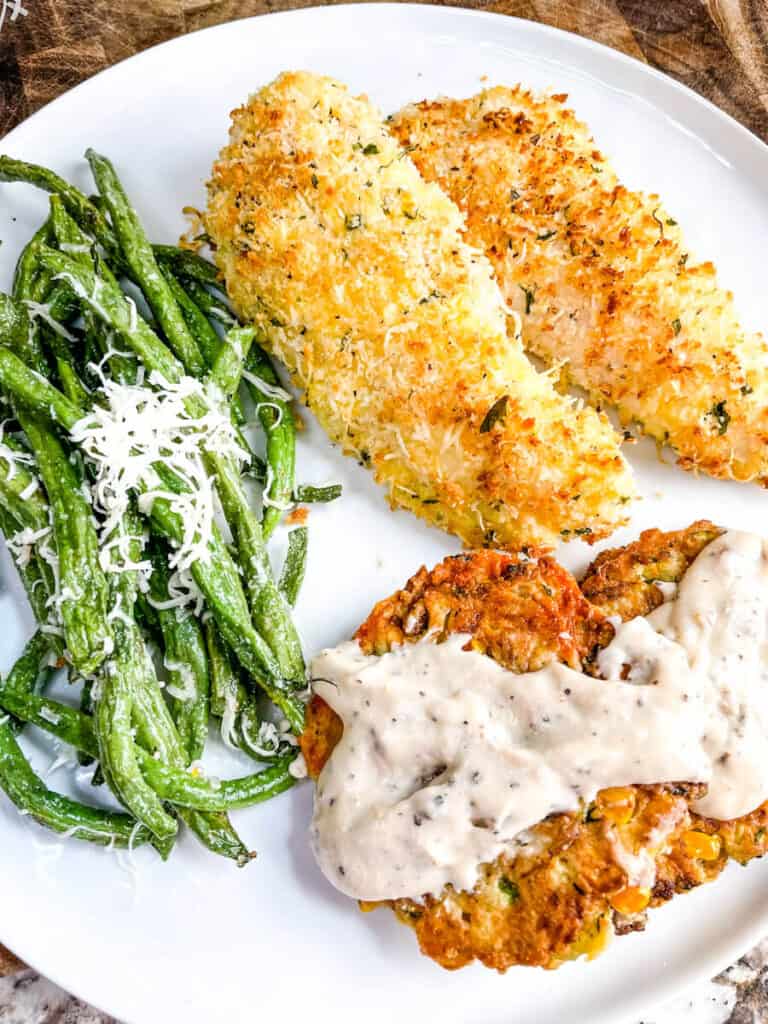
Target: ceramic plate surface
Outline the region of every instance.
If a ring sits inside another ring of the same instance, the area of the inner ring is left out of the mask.
[[[768,861],[726,871],[722,878],[651,915],[648,931],[617,940],[597,962],[569,964],[554,974],[517,968],[502,977],[477,966],[450,975],[418,954],[414,937],[385,911],[363,915],[324,881],[307,848],[312,789],[307,784],[262,807],[236,813],[234,822],[260,858],[243,872],[202,851],[186,838],[167,865],[145,849],[135,853],[133,871],[126,859],[42,833],[0,799],[0,940],[67,989],[131,1024],[208,1024],[328,1018],[339,1024],[437,1020],[450,1024],[605,1022],[637,1019],[650,1005],[715,972],[768,931]],[[715,260],[747,326],[768,326],[765,249],[768,238],[768,148],[708,103],[653,70],[590,42],[526,21],[453,9],[399,4],[310,9],[232,23],[172,41],[100,74],[39,112],[3,140],[4,152],[45,163],[91,192],[83,151],[89,144],[112,157],[154,240],[173,242],[185,227],[181,207],[204,204],[204,181],[227,132],[229,111],[283,69],[307,68],[332,75],[369,94],[387,113],[423,97],[470,95],[487,83],[517,83],[566,93],[628,185],[658,192],[684,229],[692,252]],[[348,637],[375,601],[400,585],[423,563],[431,565],[458,545],[404,512],[392,513],[367,473],[335,451],[312,422],[300,442],[300,480],[343,482],[343,501],[312,510],[309,568],[297,615],[308,654]],[[768,496],[756,487],[697,479],[657,460],[653,445],[640,444],[629,451],[642,491],[631,526],[613,538],[621,544],[646,527],[676,528],[704,515],[722,524],[766,532]],[[46,200],[27,186],[0,186],[0,287],[7,289],[19,248],[45,216]],[[12,663],[31,622],[6,555],[0,604],[2,668]],[[572,570],[585,567],[591,552],[580,544],[558,552]],[[35,735],[27,743],[39,768],[51,764],[51,746]],[[53,773],[51,785],[78,791],[66,769]],[[226,756],[232,775],[248,767]]]

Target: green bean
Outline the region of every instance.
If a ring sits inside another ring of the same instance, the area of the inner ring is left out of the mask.
[[[167,382],[178,383],[184,371],[184,367],[144,320],[131,308],[117,282],[104,274],[97,274],[92,267],[80,264],[69,256],[46,246],[41,246],[40,262],[55,275],[68,282],[79,299],[91,308],[96,316],[121,335],[150,371],[158,371]],[[201,361],[198,365],[200,374],[203,368]]]
[[[260,526],[251,511],[239,474],[234,472],[230,463],[215,452],[208,452],[208,459],[216,476],[217,488],[226,519],[235,536],[251,613],[255,626],[267,642],[278,663],[279,677],[291,681],[294,687],[303,685],[305,671],[300,642],[291,618],[288,605],[274,581]],[[231,644],[229,637],[225,633],[225,639]]]
[[[209,679],[206,647],[200,624],[189,612],[176,607],[160,607],[169,600],[168,581],[169,575],[166,551],[155,545],[152,555],[153,572],[150,581],[150,596],[154,606],[148,601],[162,635],[165,652],[165,664],[169,676],[165,691],[171,697],[171,711],[185,751],[187,762],[199,759],[202,755],[207,738],[209,707]]]
[[[77,476],[66,452],[54,434],[36,416],[19,412],[19,418],[32,448],[51,507],[53,532],[59,564],[59,592],[58,611],[61,617],[72,664],[83,674],[90,674],[101,664],[112,641],[112,632],[107,617],[108,584],[99,563],[99,548],[89,502],[82,494]]]
[[[41,245],[50,241],[51,229],[50,224],[47,220],[35,233],[22,251],[15,268],[12,293],[14,298],[19,299],[30,297],[36,288],[36,280],[40,272],[39,255]],[[4,158],[0,156],[0,167]]]
[[[20,720],[35,725],[91,758],[99,758],[99,746],[92,716],[74,707],[29,691],[23,692],[4,687],[0,689],[0,707]]]
[[[86,154],[99,191],[109,211],[114,229],[123,254],[134,278],[141,287],[154,313],[162,327],[171,348],[191,375],[199,376],[204,372],[205,364],[199,346],[189,330],[171,290],[159,267],[140,221],[128,198],[111,162],[91,149],[87,149]]]
[[[179,737],[163,701],[153,673],[144,678],[144,685],[136,690],[135,719],[138,737],[148,747],[157,752],[162,762],[182,770],[186,760]],[[213,852],[245,864],[251,855],[233,828],[226,815],[182,808],[178,812],[180,816],[203,844]],[[160,763],[149,755],[153,764]],[[146,768],[148,759],[142,758]],[[139,750],[137,756],[142,757]]]
[[[36,473],[29,472],[26,466],[16,465],[15,470],[7,469],[0,464],[0,505],[8,514],[7,537],[13,537],[17,530],[31,531],[30,538],[20,538],[24,541],[22,549],[28,548],[30,561],[35,560],[39,563],[46,600],[54,597],[57,591],[56,571],[58,567],[58,557],[53,548],[54,541],[51,509],[41,481]],[[72,456],[72,467],[75,477],[80,481],[79,468]],[[49,617],[45,611],[39,618],[40,623],[47,623]],[[11,438],[5,438],[6,447],[15,446]],[[17,564],[18,569],[25,567]],[[26,562],[26,556],[20,560]]]
[[[280,389],[279,379],[266,355],[257,348],[252,348],[243,377],[250,395],[256,407],[261,424],[266,436],[266,452],[269,471],[267,485],[264,496],[264,508],[262,528],[265,541],[269,538],[280,520],[282,514],[291,505],[295,481],[295,424],[290,401],[283,398],[275,388]]]
[[[248,584],[255,624],[270,634],[266,644],[250,623],[237,569],[215,530],[209,546],[212,556],[208,562],[196,561],[192,567],[193,576],[210,605],[225,638],[248,672],[254,676],[299,732],[303,726],[303,708],[282,683],[283,677],[293,681],[293,688],[304,678],[300,646],[285,602],[274,583],[259,527],[253,516],[237,472],[229,460],[214,452],[206,453],[216,477],[223,506],[231,527],[236,531],[243,564],[249,568]],[[179,381],[183,369],[152,330],[127,330],[130,319],[122,293],[84,267],[53,250],[47,249],[42,259],[65,273],[79,295],[85,295],[95,312],[123,324],[123,334],[149,369],[158,369],[168,381]],[[0,349],[0,384],[22,400],[47,413],[69,430],[80,417],[81,411],[40,375],[33,375],[6,350]],[[167,500],[154,500],[150,517],[166,536],[178,543],[183,538],[183,524]],[[193,412],[199,412],[199,404],[193,404]],[[279,655],[272,644],[279,644]]]
[[[50,198],[50,222],[54,238],[59,248],[69,254],[76,260],[87,265],[92,265],[93,239],[85,233],[68,213],[60,196],[54,193]],[[50,332],[49,346],[55,358],[58,376],[64,393],[74,401],[84,406],[88,405],[88,394],[80,378],[75,365],[75,354],[59,335]],[[74,300],[75,307],[79,306],[77,299],[69,285],[60,281],[55,284],[48,298],[52,309],[52,315],[62,317],[60,294],[65,293]]]
[[[228,704],[237,699],[238,688],[241,684],[237,673],[234,669],[228,653],[221,639],[217,626],[213,620],[209,619],[203,623],[203,629],[208,655],[211,688],[210,693],[210,709],[212,714],[219,718],[224,716]]]
[[[52,194],[50,198],[50,227],[56,243],[61,250],[67,252],[72,258],[88,265],[92,262],[92,251],[95,243],[92,237],[82,230],[74,218],[68,213],[62,197],[58,194]]]
[[[142,674],[135,689],[134,698],[133,723],[138,741],[147,749],[169,762],[181,766],[186,765],[186,755],[182,747],[181,740],[161,691],[153,666],[146,652],[143,657]]]
[[[269,767],[244,777],[229,780],[213,781],[197,777],[189,773],[171,769],[142,754],[142,764],[154,788],[167,800],[175,805],[213,812],[243,808],[262,802],[292,787],[297,781],[288,769],[297,754],[295,750],[291,753],[283,756]]]
[[[14,159],[8,156],[0,156],[0,182],[26,182],[46,191],[60,196],[68,212],[82,228],[97,239],[112,259],[120,258],[113,233],[102,213],[83,193],[50,170],[41,166]]]
[[[162,842],[170,841],[177,833],[177,822],[164,809],[160,799],[144,778],[139,767],[131,731],[134,689],[142,683],[136,677],[138,670],[134,645],[127,637],[122,643],[118,623],[118,644],[107,671],[102,673],[95,715],[99,745],[100,762],[108,772],[107,776],[116,787],[121,800],[142,823]]]
[[[280,665],[270,647],[253,627],[240,578],[240,572],[214,524],[208,547],[210,555],[208,561],[196,560],[191,567],[192,576],[206,599],[207,604],[225,640],[247,672],[256,680],[273,702],[279,706],[298,733],[303,729],[303,706],[283,681]],[[178,544],[183,536],[183,524],[169,501],[156,498],[151,509],[151,522],[162,534]],[[166,476],[164,483],[169,487],[173,482]]]
[[[73,318],[77,311],[75,297],[70,288],[64,283],[58,282],[51,286],[51,275],[40,263],[41,246],[54,242],[54,230],[53,219],[56,209],[61,210],[61,204],[57,197],[51,196],[52,214],[23,249],[17,264],[13,284],[13,297],[20,302],[29,302],[47,305],[48,315],[51,321],[57,321],[63,324]],[[32,323],[31,335],[37,335],[40,329],[36,317]],[[28,343],[31,345],[38,339],[30,338]],[[31,363],[40,369],[36,362]]]
[[[31,414],[23,410],[19,419],[28,434],[43,481],[51,483],[50,506],[39,489],[30,494],[29,490],[36,478],[23,466],[16,465],[14,473],[0,473],[0,502],[20,526],[39,532],[52,526],[57,547],[64,540],[64,553],[57,550],[60,583],[65,600],[61,602],[60,612],[72,653],[81,666],[98,664],[110,635],[105,616],[106,591],[104,578],[98,563],[98,547],[88,505],[80,490],[75,471],[57,438]],[[51,566],[37,557],[37,569],[27,566],[21,575],[38,621],[44,623],[48,619],[46,602],[56,594],[56,583]],[[20,306],[0,303],[5,312],[5,338],[22,349],[32,333],[24,330],[25,316]],[[14,365],[17,376],[40,376],[28,368],[8,350],[4,350]],[[78,607],[78,594],[94,602],[93,607]],[[32,348],[27,354],[41,365],[37,352]]]
[[[89,375],[92,386],[97,389],[103,385],[103,378],[96,369],[105,359],[112,378],[122,384],[134,384],[137,378],[138,360],[132,351],[117,351],[114,346],[115,339],[107,325],[97,318],[89,307],[84,306],[82,314],[85,329],[84,338],[84,353],[83,372]]]
[[[212,263],[192,251],[169,245],[154,245],[153,250],[155,257],[160,264],[171,270],[176,277],[188,278],[199,284],[222,288],[218,268]]]
[[[268,695],[284,712],[295,730],[300,732],[303,727],[303,706],[283,685],[280,665],[271,649],[253,627],[241,584],[239,571],[215,527],[209,544],[210,558],[206,561],[198,560],[190,567],[195,581],[203,593],[225,639],[248,672],[255,677]],[[54,421],[70,430],[84,413],[44,378],[30,370],[8,350],[0,348],[0,385],[23,402],[41,412],[50,414]],[[168,500],[158,497],[153,503],[150,516],[160,534],[179,544],[184,536],[183,522]],[[172,482],[166,475],[164,482],[169,486]]]
[[[93,683],[92,679],[83,680],[80,695],[80,710],[85,714],[92,716],[94,710],[93,689]],[[86,767],[91,764],[98,755],[98,749],[96,745],[96,753],[86,753],[81,749],[78,748],[77,755],[78,762],[81,766]],[[76,748],[79,744],[73,743]],[[98,765],[96,771],[100,771]],[[101,778],[97,784],[101,784]],[[70,678],[71,683],[74,681]]]
[[[5,466],[0,465],[0,502],[20,527],[38,531],[48,528],[50,524],[48,503],[43,494],[39,484],[39,479],[27,466],[15,461],[7,461],[5,455],[0,454],[0,462],[6,462]]]
[[[4,293],[0,293],[0,342],[14,352],[24,363],[45,374],[49,371],[38,335],[24,305]]]
[[[207,317],[218,322],[225,328],[236,326],[238,322],[224,298],[213,295],[204,285],[190,277],[182,277],[180,282],[185,291]],[[221,287],[220,283],[217,287]]]
[[[62,633],[58,626],[50,622],[49,605],[56,592],[56,580],[51,563],[44,555],[42,543],[52,531],[50,524],[50,508],[40,486],[29,494],[30,487],[37,482],[37,478],[26,465],[16,463],[13,469],[9,463],[4,467],[0,458],[0,526],[7,540],[14,538],[18,530],[27,529],[40,536],[40,541],[31,543],[25,557],[16,559],[16,567],[41,632],[45,634],[49,648],[61,657],[64,650]],[[22,449],[13,439],[7,437],[3,439],[6,447]]]
[[[308,543],[308,532],[306,527],[298,527],[290,532],[288,536],[288,547],[279,584],[280,589],[291,607],[295,605],[305,575]]]
[[[84,405],[88,402],[89,396],[70,358],[62,351],[58,345],[53,345],[55,355],[57,374],[63,393],[74,402]]]
[[[245,867],[257,854],[246,847],[232,826],[227,814],[223,812],[204,812],[188,809],[180,809],[179,813],[202,843],[213,853],[234,860],[239,867]]]
[[[299,485],[294,489],[294,498],[296,502],[309,504],[310,503],[326,503],[331,502],[339,498],[342,493],[342,485],[333,484],[325,486]]]
[[[4,683],[0,684],[0,692],[7,694],[27,694],[33,692],[42,671],[48,663],[51,651],[49,638],[38,629],[27,643],[24,650],[13,666]],[[20,719],[14,718],[10,723],[14,732],[19,732],[22,724]]]
[[[67,280],[75,292],[104,323],[121,334],[149,370],[158,372],[168,382],[177,384],[186,369],[194,370],[181,364],[146,323],[132,312],[120,287],[114,279],[97,275],[92,266],[79,265],[64,254],[46,247],[42,251],[42,264]],[[217,338],[217,349],[221,345]]]
[[[166,266],[161,263],[160,269],[180,309],[189,330],[196,342],[206,364],[209,368],[213,366],[221,344],[218,334],[195,302],[189,297],[176,278]]]
[[[242,372],[255,336],[255,330],[250,327],[236,327],[229,330],[220,345],[219,351],[207,380],[222,391],[226,399],[231,401],[239,386]]]
[[[169,851],[178,830],[177,820],[166,812],[160,799],[146,781],[139,768],[133,734],[134,722],[145,725],[142,714],[137,714],[148,688],[148,682],[156,684],[153,666],[140,632],[132,615],[138,589],[138,572],[122,564],[118,546],[113,546],[109,580],[112,597],[120,614],[115,616],[114,635],[114,651],[99,676],[99,695],[95,705],[94,721],[99,750],[99,760],[109,785],[135,816],[147,826],[163,847]],[[128,563],[135,563],[141,557],[142,543],[141,525],[134,509],[129,509],[108,541],[125,538]],[[161,715],[152,718],[152,728],[158,731],[161,726]],[[167,717],[168,712],[161,700],[162,710]]]
[[[203,415],[224,396],[236,425],[243,420],[237,390],[246,355],[257,400],[272,396],[270,381],[277,379],[264,355],[248,350],[254,331],[236,327],[224,341],[210,319],[227,322],[226,302],[207,290],[221,287],[217,268],[197,255],[172,246],[151,246],[110,162],[91,151],[87,153],[101,195],[92,201],[47,169],[0,157],[0,180],[25,180],[51,192],[51,215],[22,255],[16,275],[18,298],[29,303],[30,312],[0,296],[0,381],[36,459],[43,489],[26,467],[0,455],[0,528],[52,530],[62,572],[59,604],[65,604],[98,568],[107,594],[104,601],[84,599],[83,622],[104,622],[108,631],[97,660],[114,646],[98,670],[99,698],[93,703],[89,683],[83,686],[80,710],[48,701],[25,686],[6,685],[0,692],[25,717],[75,746],[83,757],[99,756],[108,785],[144,824],[118,814],[167,856],[178,828],[163,802],[167,801],[207,847],[245,864],[250,857],[224,811],[265,799],[294,784],[288,766],[295,752],[278,745],[273,766],[252,776],[220,783],[189,775],[184,766],[203,752],[208,711],[206,651],[198,621],[168,606],[167,556],[160,552],[152,584],[154,609],[143,599],[137,609],[138,578],[136,570],[103,572],[86,528],[93,530],[89,500],[82,493],[84,464],[64,466],[65,451],[50,421],[69,432],[87,414],[92,395],[82,382],[89,361],[108,354],[112,377],[135,384],[137,363],[112,354],[114,330],[150,372],[176,385],[186,372],[212,386],[209,396],[192,394],[186,402],[190,416]],[[217,529],[213,529],[207,556],[191,565],[193,578],[204,597],[226,658],[230,649],[240,664],[223,710],[235,700],[237,745],[258,757],[261,722],[256,696],[244,686],[246,672],[285,713],[295,732],[303,727],[303,705],[295,690],[304,680],[303,656],[284,596],[272,577],[262,527],[249,506],[238,460],[204,443],[202,453],[234,539],[244,578]],[[267,432],[270,473],[265,521],[267,535],[279,518],[269,501],[284,503],[293,490],[293,430],[280,432],[285,415],[261,400],[258,412]],[[173,701],[170,715],[146,648],[136,614],[160,633],[172,685],[188,675],[195,675],[195,701]],[[33,549],[20,568],[42,622],[59,586],[44,551]],[[155,499],[148,513],[153,533],[178,545],[184,525],[170,496]],[[165,341],[124,294],[114,274],[125,275],[141,288],[164,331]],[[189,485],[169,466],[155,465],[165,490],[180,493]],[[65,631],[75,667],[84,668],[70,616],[63,606]],[[82,545],[85,579],[76,579],[68,545]],[[79,311],[85,327],[64,328]],[[300,570],[301,555],[287,584],[289,592]],[[125,524],[137,542],[137,518]],[[40,639],[61,651],[58,636]],[[107,615],[109,595],[119,604]],[[49,380],[52,365],[60,387]]]
[[[0,182],[24,182],[60,196],[68,212],[83,230],[94,236],[106,251],[108,258],[121,274],[128,269],[113,232],[100,207],[104,204],[101,196],[86,197],[83,193],[47,168],[15,159],[9,156],[0,156]],[[156,259],[177,274],[181,274],[203,284],[217,285],[219,276],[217,268],[211,263],[195,253],[169,245],[153,245],[153,252]]]
[[[45,392],[45,388],[51,387],[47,377],[49,371],[46,358],[37,333],[31,330],[30,320],[23,305],[0,293],[0,340],[3,344],[2,352],[10,357],[8,373],[10,374],[6,390],[12,393],[26,406],[43,411],[49,419],[56,421],[55,411],[45,409],[45,400],[35,393],[42,384],[45,393],[55,402],[57,395],[56,390]],[[23,389],[14,392],[14,380],[27,382],[28,388],[27,393]],[[34,384],[31,384],[27,370],[34,375]],[[32,386],[32,398],[29,390]]]
[[[250,806],[268,799],[291,787],[296,780],[287,769],[298,753],[295,748],[283,754],[269,767],[243,777],[227,780],[208,779],[158,760],[143,748],[136,748],[136,755],[143,773],[155,792],[165,801],[181,807],[204,812],[218,813]],[[32,693],[15,693],[0,689],[0,706],[24,721],[35,725],[91,757],[97,757],[99,748],[91,716],[68,705]]]
[[[90,504],[81,492],[80,484],[68,455],[56,436],[38,416],[19,406],[17,416],[26,435],[50,503],[51,519],[58,560],[59,612],[72,662],[84,675],[93,672],[101,662],[112,636],[106,616],[107,584],[98,560],[98,542],[92,519]],[[19,313],[6,336],[19,345],[18,335],[23,319]],[[39,370],[44,368],[38,359]]]
[[[86,408],[90,401],[90,395],[82,382],[75,364],[75,350],[72,344],[53,331],[45,329],[39,332],[44,348],[55,366],[59,384],[63,393],[75,403]]]
[[[16,567],[37,623],[44,627],[47,623],[48,613],[47,601],[53,592],[54,582],[50,566],[33,551],[28,560],[22,564],[17,562]],[[0,495],[0,528],[7,539],[13,537],[18,526],[2,503],[2,495]],[[57,637],[47,632],[54,648],[60,654],[63,648]]]
[[[247,690],[233,664],[214,622],[209,621],[203,626],[207,648],[211,679],[211,712],[221,719],[221,735],[226,744],[237,747],[256,760],[263,760],[261,753],[250,741],[251,736],[258,733],[261,721],[254,695]]]
[[[150,838],[149,833],[127,814],[111,812],[88,806],[53,792],[46,787],[32,769],[14,738],[10,725],[0,723],[0,787],[23,814],[28,815],[44,826],[57,832],[105,846],[134,847],[146,843]]]
[[[162,761],[175,767],[184,768],[186,757],[180,739],[163,698],[150,661],[145,651],[141,663],[143,669],[133,688],[133,719],[139,740],[150,750],[156,753]],[[209,814],[182,808],[178,813],[203,844],[217,854],[245,863],[251,856],[226,816],[219,814]],[[135,629],[137,643],[141,643],[140,637]]]
[[[56,388],[41,374],[31,369],[24,363],[8,348],[0,347],[0,387],[24,406],[42,415],[46,415],[54,422],[69,430],[84,416],[84,410]]]
[[[188,326],[198,343],[208,367],[213,367],[222,346],[222,342],[218,334],[201,308],[185,290],[167,267],[161,264],[161,268],[181,309]],[[246,422],[239,396],[234,392],[231,397],[232,416],[234,424],[241,426]],[[250,447],[243,436],[238,431],[240,444],[244,451],[249,452]]]
[[[162,644],[162,635],[156,610],[149,603],[146,594],[140,593],[137,597],[134,613],[137,623],[150,638],[158,644]]]

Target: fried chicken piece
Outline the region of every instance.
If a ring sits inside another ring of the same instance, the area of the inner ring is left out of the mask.
[[[585,389],[596,405],[615,404],[623,423],[636,422],[652,439],[671,445],[683,467],[720,477],[768,483],[768,348],[761,335],[744,331],[737,318],[731,293],[718,286],[714,265],[690,257],[676,220],[665,211],[658,196],[631,191],[622,185],[583,124],[566,105],[567,95],[535,95],[522,88],[497,87],[465,100],[446,99],[408,106],[391,120],[392,129],[426,179],[438,183],[466,215],[466,240],[488,254],[506,301],[515,314],[511,319],[513,336],[521,329],[524,346],[551,367],[561,369],[564,380]]]
[[[553,968],[581,954],[596,955],[613,933],[641,927],[649,895],[631,885],[626,865],[639,855],[658,860],[664,849],[681,849],[692,823],[688,803],[703,792],[702,787],[679,785],[616,787],[599,792],[594,802],[575,813],[553,815],[526,833],[514,856],[504,856],[483,867],[480,880],[471,892],[447,889],[437,898],[388,900],[399,919],[414,928],[422,951],[446,968],[458,968],[476,959],[502,972],[516,963]],[[448,558],[430,572],[422,568],[402,590],[379,603],[355,635],[363,651],[381,655],[394,645],[427,637],[436,641],[454,632],[471,634],[473,648],[518,673],[539,669],[556,659],[578,670],[590,667],[598,650],[610,642],[614,631],[605,614],[587,601],[572,576],[538,549],[528,549],[515,555],[482,550]],[[310,775],[317,777],[343,731],[342,722],[319,696],[310,702],[302,745]]]
[[[233,113],[230,141],[213,168],[206,223],[231,298],[239,314],[257,325],[272,352],[286,364],[306,401],[334,442],[371,469],[392,500],[473,545],[512,546],[530,540],[552,543],[563,535],[604,536],[623,520],[634,486],[619,449],[619,437],[604,417],[558,393],[549,377],[534,370],[519,344],[508,342],[504,303],[487,258],[462,239],[462,217],[455,205],[436,186],[427,184],[395,140],[375,107],[334,80],[307,73],[285,73]]]

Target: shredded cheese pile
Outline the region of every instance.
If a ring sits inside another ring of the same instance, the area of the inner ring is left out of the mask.
[[[150,572],[149,562],[134,562],[129,555],[130,538],[119,529],[134,496],[140,512],[149,515],[156,500],[167,499],[183,526],[183,537],[168,561],[173,574],[170,601],[161,603],[163,607],[184,605],[196,593],[188,572],[195,561],[208,561],[216,507],[215,489],[205,465],[203,450],[215,451],[234,459],[239,466],[248,459],[239,444],[228,413],[215,394],[187,375],[172,384],[154,371],[144,385],[125,384],[104,377],[100,397],[103,401],[73,426],[70,438],[79,445],[95,472],[91,499],[100,518],[100,559],[105,570],[116,571],[136,570],[145,582]],[[185,491],[179,495],[165,485],[157,470],[161,464],[184,484]],[[188,411],[196,406],[202,410],[199,414]]]

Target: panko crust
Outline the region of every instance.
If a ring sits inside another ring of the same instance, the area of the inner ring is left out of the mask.
[[[580,585],[582,593],[594,605],[610,616],[618,615],[624,621],[634,617],[648,614],[665,601],[664,593],[659,584],[676,584],[706,545],[723,533],[723,529],[706,520],[699,520],[683,530],[663,532],[657,529],[644,530],[638,540],[622,547],[603,550],[593,561],[586,571]]]
[[[458,536],[468,545],[514,547],[525,541],[553,543],[562,535],[605,536],[624,519],[635,487],[620,450],[620,439],[606,418],[558,393],[550,378],[534,370],[520,345],[507,339],[505,305],[486,256],[463,240],[460,210],[434,185],[426,184],[373,105],[331,79],[304,72],[286,72],[233,112],[230,139],[214,166],[205,221],[230,297],[239,313],[258,327],[268,347],[286,366],[330,438],[366,466],[387,489],[391,502]]]
[[[689,803],[703,788],[684,784],[641,786],[601,791],[594,802],[575,813],[553,815],[525,834],[514,856],[502,857],[483,867],[481,878],[472,892],[456,892],[449,886],[439,898],[387,901],[400,920],[414,929],[422,952],[450,970],[477,960],[501,972],[519,963],[554,968],[572,957],[598,954],[612,934],[644,927],[644,905],[632,905],[638,894],[626,871],[627,855],[645,854],[662,866],[653,899],[658,903],[683,887],[684,878],[693,885],[717,873],[715,865],[686,858],[682,836],[693,827]],[[550,557],[533,548],[513,554],[481,550],[447,558],[432,570],[420,569],[403,588],[379,603],[355,634],[364,652],[381,654],[400,643],[430,637],[437,641],[454,632],[471,633],[471,645],[514,672],[534,671],[556,658],[574,668],[589,670],[597,650],[611,641],[614,632],[605,612],[585,599],[573,577]],[[315,695],[308,708],[306,727],[301,743],[311,777],[317,777],[342,732],[341,721],[323,700]],[[381,904],[362,904],[365,911]],[[696,547],[692,538],[686,550]]]
[[[629,190],[620,181],[584,125],[566,105],[566,94],[534,94],[520,86],[491,88],[467,100],[445,99],[408,106],[391,119],[392,129],[426,179],[437,182],[466,214],[466,240],[487,252],[508,305],[515,311],[513,334],[521,323],[524,346],[562,373],[564,380],[585,389],[596,405],[615,404],[624,423],[635,422],[650,436],[675,448],[681,466],[721,477],[765,483],[768,477],[768,378],[764,371],[768,349],[762,336],[745,330],[737,318],[732,294],[719,286],[713,263],[694,260],[685,244],[678,222],[665,210],[658,196]]]

